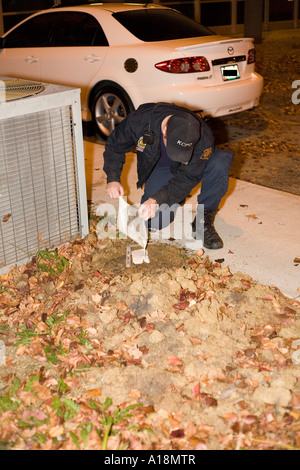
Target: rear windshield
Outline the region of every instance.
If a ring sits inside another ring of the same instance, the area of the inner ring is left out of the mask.
[[[114,18],[118,21],[135,36],[139,39],[146,42],[169,40],[214,35],[215,33],[193,20],[174,10],[154,9],[156,10],[144,9],[146,10],[135,10],[119,12],[113,14]]]

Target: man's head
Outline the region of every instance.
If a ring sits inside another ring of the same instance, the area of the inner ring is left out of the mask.
[[[166,149],[168,157],[172,160],[186,164],[190,161],[194,148],[194,146],[198,141],[200,137],[201,128],[199,120],[190,113],[188,112],[181,112],[173,115],[167,120],[166,141]]]

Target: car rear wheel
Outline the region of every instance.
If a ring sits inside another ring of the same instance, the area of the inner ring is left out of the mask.
[[[109,87],[103,87],[97,91],[93,99],[91,108],[93,120],[96,128],[96,132],[105,140],[108,138],[117,125],[119,125],[127,116],[130,113],[134,110],[131,100],[120,90]]]

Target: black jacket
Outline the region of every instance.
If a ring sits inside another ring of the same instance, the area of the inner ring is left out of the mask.
[[[103,169],[107,176],[107,183],[112,182],[120,182],[121,173],[125,160],[125,154],[130,151],[136,144],[137,156],[138,188],[143,186],[160,157],[160,145],[161,123],[165,117],[175,112],[179,109],[191,112],[185,108],[166,103],[149,103],[142,105],[117,126],[108,139],[106,143],[104,154],[104,165]],[[201,136],[194,148],[194,151],[190,162],[186,165],[170,160],[170,168],[174,176],[169,180],[168,184],[152,195],[159,205],[165,203],[170,205],[182,202],[188,196],[190,192],[201,180],[207,161],[210,157],[214,149],[213,135],[207,124],[197,114],[193,115],[200,120],[201,126]],[[152,144],[143,144],[143,134],[150,128],[154,135],[154,140]]]

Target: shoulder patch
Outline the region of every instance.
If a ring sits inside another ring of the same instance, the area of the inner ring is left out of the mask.
[[[140,151],[144,151],[144,150],[146,146],[146,145],[143,141],[143,136],[141,136],[138,141],[137,143],[136,150]]]
[[[200,157],[200,159],[208,160],[210,157],[212,153],[212,147],[210,147],[205,149]]]

